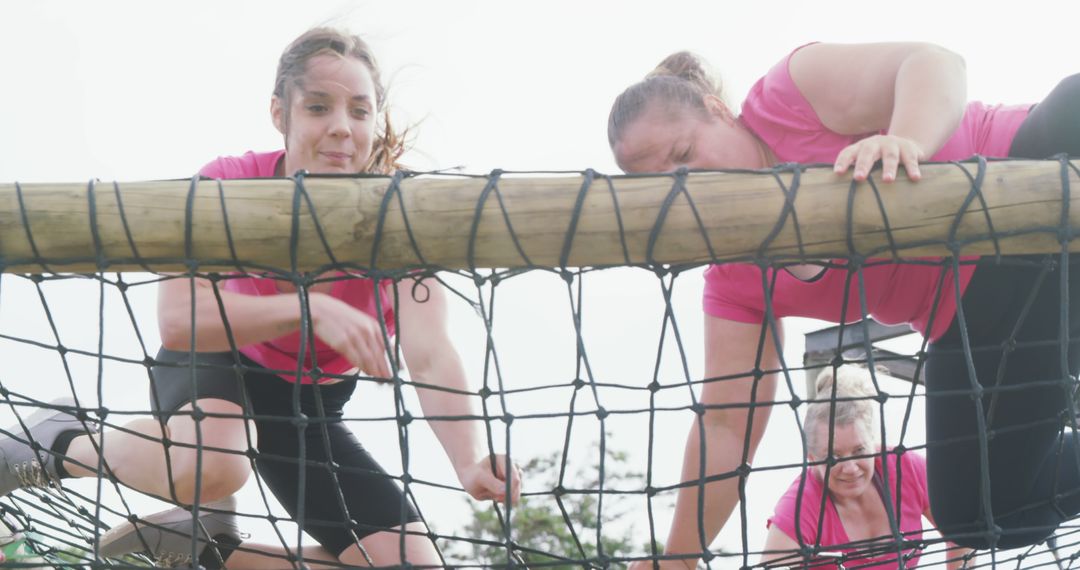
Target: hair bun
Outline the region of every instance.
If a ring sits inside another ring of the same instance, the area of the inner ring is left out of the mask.
[[[693,53],[686,51],[679,51],[668,56],[656,66],[656,68],[645,77],[665,75],[673,76],[688,80],[693,80],[707,75],[701,59]]]
[[[645,79],[660,77],[672,77],[684,80],[698,89],[700,93],[714,95],[723,98],[723,92],[722,87],[701,57],[688,51],[680,51],[667,56],[647,75]]]
[[[866,367],[851,365],[846,365],[835,368],[831,367],[824,368],[816,379],[816,390],[819,395],[831,395],[834,382],[836,385],[836,396],[842,398],[872,397],[876,395],[876,391],[871,380],[870,372]],[[877,369],[878,373],[887,374],[887,371]]]

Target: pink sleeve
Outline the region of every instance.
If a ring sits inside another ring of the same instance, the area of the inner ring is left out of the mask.
[[[218,158],[206,164],[199,170],[199,174],[205,177],[219,179],[226,179],[230,178],[226,162],[228,158],[224,157],[218,157]]]
[[[769,70],[752,88],[744,102],[742,111],[744,119],[751,123],[756,131],[795,131],[818,132],[826,129],[808,101],[795,84],[790,74],[789,65],[793,54],[810,44],[806,44],[795,49]]]
[[[260,178],[274,176],[280,159],[284,154],[284,150],[268,152],[257,152],[249,151],[239,156],[225,156],[219,157],[202,167],[199,172],[202,176],[221,179]]]
[[[705,283],[703,293],[703,308],[706,314],[728,320],[745,323],[756,324],[763,322],[765,314],[761,269],[755,266],[743,264],[712,265],[704,273]]]
[[[820,534],[818,520],[822,496],[817,486],[813,484],[813,478],[808,478],[802,490],[801,505],[799,505],[800,493],[800,481],[803,477],[797,477],[790,487],[778,501],[774,508],[774,514],[767,520],[766,527],[774,525],[792,540],[804,544],[816,544]],[[796,531],[797,527],[801,529],[801,538]],[[796,519],[796,510],[800,518]]]
[[[902,483],[905,496],[917,496],[922,513],[928,512],[930,506],[929,504],[926,459],[920,453],[913,451],[906,451],[901,458],[904,469],[904,475]]]
[[[795,501],[789,490],[777,503],[774,508],[774,514],[766,521],[766,527],[775,526],[791,539],[797,541],[795,529]]]

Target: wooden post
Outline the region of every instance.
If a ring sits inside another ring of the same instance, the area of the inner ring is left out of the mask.
[[[429,175],[407,178],[394,188],[388,178],[309,177],[303,180],[304,195],[290,179],[173,181],[78,184],[21,184],[21,207],[15,184],[0,184],[0,258],[8,272],[170,271],[186,268],[184,259],[196,259],[200,270],[261,266],[312,271],[333,261],[390,270],[426,264],[449,268],[547,266],[598,266],[648,263],[680,264],[765,257],[793,260],[861,256],[891,257],[893,250],[902,257],[947,255],[952,226],[962,255],[994,254],[993,232],[1005,254],[1061,251],[1063,178],[1073,193],[1065,223],[1080,227],[1075,189],[1080,187],[1075,164],[1052,161],[989,162],[978,197],[966,206],[978,164],[927,164],[920,183],[858,184],[821,167],[803,170],[796,185],[794,171],[721,173],[596,178],[586,185],[584,175],[476,177]],[[795,192],[791,210],[785,210],[785,188]]]

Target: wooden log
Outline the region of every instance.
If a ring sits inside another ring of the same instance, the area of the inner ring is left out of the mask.
[[[6,272],[178,271],[195,260],[200,271],[247,267],[313,270],[334,262],[387,271],[426,264],[449,268],[546,266],[600,266],[647,263],[686,264],[765,257],[790,260],[861,256],[872,257],[992,254],[997,244],[1005,254],[1061,251],[1062,239],[1077,247],[1061,222],[1079,228],[1076,163],[1053,161],[1004,161],[987,163],[979,199],[970,200],[978,164],[926,164],[919,183],[856,184],[819,166],[796,171],[694,173],[683,175],[594,177],[588,185],[584,174],[483,177],[428,175],[407,178],[394,187],[388,178],[307,177],[301,194],[290,179],[169,181],[80,184],[0,184],[0,259]],[[1067,216],[1062,216],[1063,192],[1072,191]]]

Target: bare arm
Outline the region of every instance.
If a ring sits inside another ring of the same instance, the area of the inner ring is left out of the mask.
[[[216,295],[211,282],[202,278],[168,280],[161,283],[158,296],[158,318],[163,347],[172,350],[191,350],[207,352],[232,350],[225,324],[227,320],[236,348],[281,337],[299,329],[301,321],[300,297],[294,293],[266,296],[253,296],[226,291],[219,287]],[[322,293],[310,293],[309,298],[310,317],[314,334],[364,372],[377,377],[390,377],[390,372],[386,360],[380,324],[374,318],[340,300]],[[191,342],[194,327],[195,343]],[[194,324],[191,316],[194,304]]]
[[[411,378],[417,385],[417,393],[426,416],[479,416],[478,411],[461,360],[450,339],[447,329],[446,295],[442,286],[433,278],[423,281],[428,291],[423,302],[413,299],[411,282],[399,284],[396,290],[398,297],[398,333]],[[506,498],[505,455],[487,453],[480,420],[466,419],[430,420],[430,424],[450,460],[464,488],[477,500],[492,499],[502,501]],[[511,501],[516,502],[520,494],[520,474],[514,466],[511,470]],[[426,388],[420,385],[438,386],[449,390]],[[495,472],[491,471],[494,456]]]
[[[158,320],[163,345],[170,350],[224,351],[231,349],[221,311],[211,282],[202,278],[178,278],[160,282],[158,297]],[[240,347],[280,337],[299,329],[301,313],[299,299],[295,294],[260,297],[233,293],[217,287],[235,343]],[[195,345],[191,345],[192,328],[195,332]],[[194,303],[194,324],[192,320],[192,307]]]
[[[789,69],[796,84],[827,128],[838,133],[856,135],[886,130],[887,135],[871,137],[844,149],[837,158],[836,169],[841,172],[854,165],[856,179],[864,179],[875,160],[882,160],[884,180],[894,179],[897,164],[903,164],[911,179],[919,179],[918,161],[927,159],[941,149],[960,123],[966,102],[966,67],[962,57],[939,46],[923,43],[877,43],[873,44],[817,44],[805,47],[792,56]]]
[[[765,566],[774,561],[782,560],[791,564],[791,566],[796,566],[796,563],[790,563],[796,560],[802,562],[797,553],[800,548],[799,544],[773,524],[769,528],[759,565]]]
[[[748,464],[752,460],[771,412],[771,407],[708,409],[701,422],[695,421],[689,431],[684,454],[682,481],[691,481],[700,478],[702,460],[700,449],[701,436],[704,431],[706,453],[704,471],[706,477],[734,472],[742,463],[745,444]],[[706,544],[711,543],[729,518],[739,499],[738,491],[740,476],[706,484],[702,512],[698,513],[699,485],[683,487],[678,493],[673,521],[666,544],[665,554],[702,554],[701,535]],[[761,325],[733,322],[705,315],[706,378],[712,378],[750,374],[754,368],[761,331]],[[702,392],[701,402],[707,405],[772,401],[775,394],[776,374],[766,374],[757,382],[750,376],[707,383]],[[756,366],[763,370],[775,370],[780,367],[775,345],[782,342],[782,331],[778,322],[777,329],[768,331],[765,337],[761,362]],[[695,560],[686,560],[681,563],[669,564],[673,568],[694,568]],[[751,412],[753,417],[749,439],[746,433]],[[705,524],[700,528],[699,519]]]

